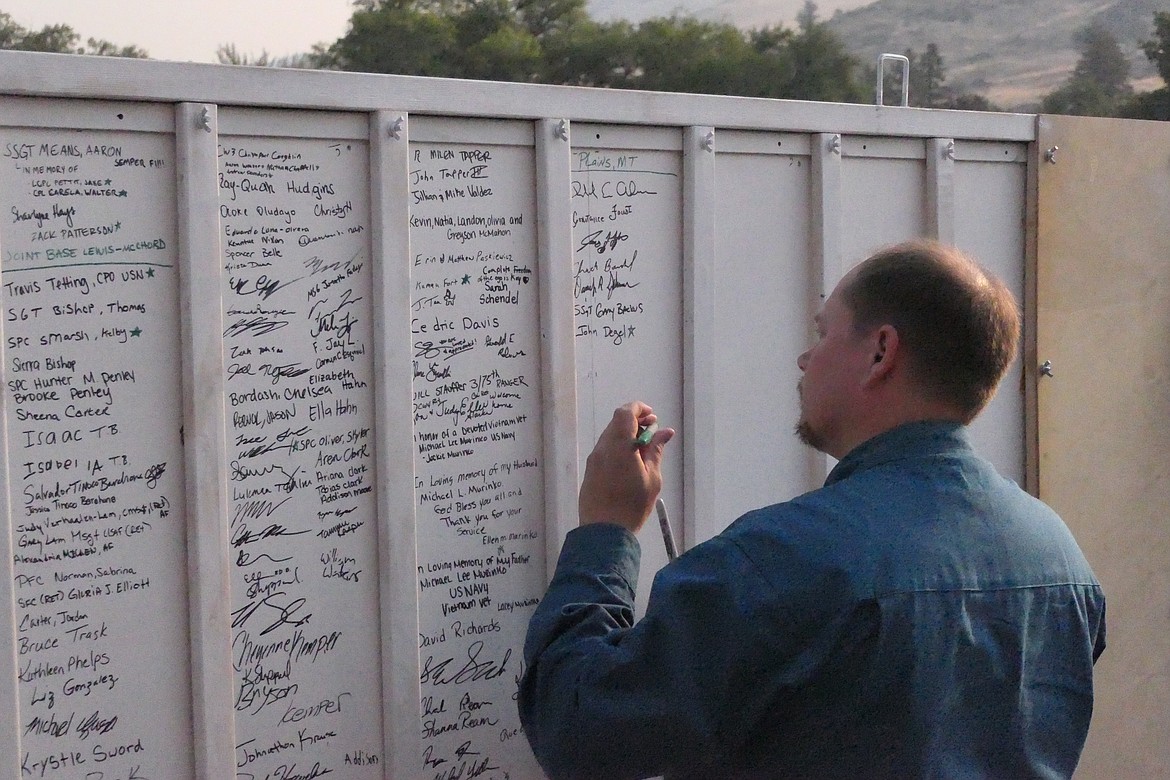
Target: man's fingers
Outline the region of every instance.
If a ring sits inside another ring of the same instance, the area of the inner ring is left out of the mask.
[[[653,417],[653,408],[641,401],[634,401],[623,405],[614,410],[614,420],[628,421],[632,419],[637,422],[648,416]]]
[[[640,426],[653,424],[658,419],[653,413],[652,407],[640,401],[635,401],[616,408],[613,417],[606,430],[602,433],[603,438],[624,439],[633,439],[637,434]]]

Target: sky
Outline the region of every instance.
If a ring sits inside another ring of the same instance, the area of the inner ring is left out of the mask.
[[[257,56],[264,52],[277,57],[309,51],[316,42],[331,43],[345,34],[353,8],[350,0],[143,0],[0,0],[0,11],[8,13],[19,26],[37,30],[48,24],[68,24],[84,39],[91,38],[104,39],[120,46],[135,45],[146,50],[151,58],[180,61],[217,62],[216,51],[221,44],[234,44],[239,53]],[[641,9],[653,15],[667,15],[674,9],[693,9],[696,16],[717,18],[750,26],[792,21],[804,0],[623,0],[622,4],[631,10],[629,18],[637,20]],[[839,8],[850,9],[872,0],[822,0],[817,4],[823,19]],[[733,8],[747,16],[743,20],[727,19],[726,8]],[[595,0],[598,6],[613,5],[612,0]]]
[[[352,7],[350,0],[144,0],[0,0],[0,9],[25,29],[39,29],[47,24],[69,24],[84,40],[90,37],[107,40],[120,46],[133,44],[146,50],[151,58],[182,61],[217,62],[216,51],[221,44],[234,44],[239,52],[254,55],[266,51],[275,57],[309,51],[316,42],[330,43],[345,34]]]

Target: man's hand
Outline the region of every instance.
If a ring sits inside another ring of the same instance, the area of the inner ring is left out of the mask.
[[[651,512],[662,485],[660,468],[665,445],[674,435],[674,430],[667,428],[658,430],[647,445],[639,447],[635,442],[639,426],[653,424],[657,419],[650,406],[640,402],[634,402],[618,408],[588,458],[579,497],[579,519],[581,525],[596,523],[612,523],[620,525],[635,533],[639,531]]]

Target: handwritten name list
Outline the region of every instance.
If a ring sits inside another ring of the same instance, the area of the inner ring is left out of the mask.
[[[632,378],[634,393],[643,398],[658,369],[671,367],[667,386],[677,388],[678,364],[671,362],[681,356],[681,251],[680,196],[677,154],[648,151],[576,150],[573,156],[574,311],[582,430],[580,446],[587,455],[599,424],[607,422],[613,407],[607,397],[597,419],[593,413],[593,384],[604,373],[606,386],[619,393],[624,392],[623,375]],[[666,397],[677,395],[677,390],[669,390]]]
[[[421,777],[448,780],[479,778],[486,780],[541,776],[518,725],[515,696],[522,669],[521,649],[527,622],[544,589],[538,285],[536,276],[532,149],[528,148],[421,143],[413,145],[411,170],[412,324],[421,688]]]
[[[674,223],[673,233],[679,233],[674,206],[677,202],[677,174],[661,161],[652,162],[652,153],[597,151],[577,151],[573,160],[573,240],[577,242],[573,262],[573,297],[578,339],[587,339],[586,346],[607,344],[617,347],[648,339],[643,324],[652,323],[655,318],[646,316],[654,301],[667,297],[654,287],[663,266],[663,255],[680,245],[662,225]]]
[[[382,777],[374,460],[371,311],[366,144],[353,141],[226,137],[219,141],[219,184],[223,255],[224,329],[232,605],[232,659],[235,676],[237,778]]]
[[[101,780],[189,775],[191,771],[181,415],[174,210],[173,144],[171,138],[152,134],[8,129],[0,131],[0,227],[3,249],[4,368],[18,667],[20,755],[0,757],[0,775]]]

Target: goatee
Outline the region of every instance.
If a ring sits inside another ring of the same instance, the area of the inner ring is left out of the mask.
[[[823,452],[823,443],[815,430],[811,427],[807,421],[802,418],[794,427],[794,431],[799,440],[804,444],[812,448]]]

